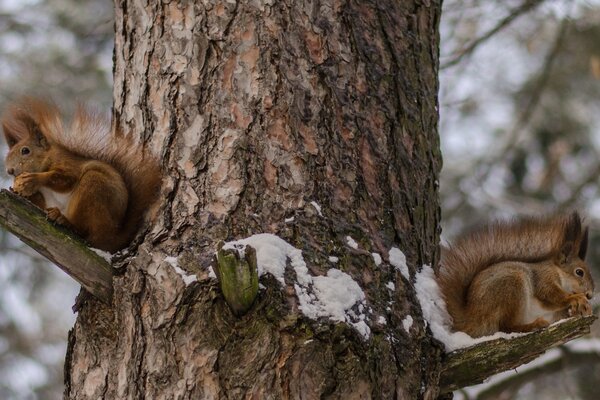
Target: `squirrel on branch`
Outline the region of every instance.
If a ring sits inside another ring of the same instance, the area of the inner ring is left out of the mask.
[[[111,252],[124,248],[133,238],[143,222],[145,213],[157,198],[161,181],[160,167],[156,159],[145,152],[141,146],[118,131],[112,132],[105,118],[79,107],[69,127],[64,127],[59,109],[52,104],[32,98],[26,98],[7,108],[0,120],[9,149],[5,161],[7,174],[14,176],[13,191],[31,201],[46,212],[48,219],[67,227],[83,237],[93,247]]]
[[[583,228],[580,216],[575,212],[568,215],[556,215],[494,223],[464,235],[447,248],[443,248],[437,279],[455,330],[465,332],[474,338],[499,332],[527,332],[543,328],[565,317],[591,315],[592,309],[589,301],[593,295],[594,285],[590,271],[584,260],[587,252],[588,228]]]

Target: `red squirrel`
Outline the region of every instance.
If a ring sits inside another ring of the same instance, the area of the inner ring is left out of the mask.
[[[58,108],[49,102],[30,98],[26,98],[6,108],[0,120],[9,149],[5,162],[6,172],[14,177],[12,191],[27,198],[46,212],[49,219],[67,227],[79,234],[93,247],[111,252],[124,248],[133,238],[143,222],[145,213],[157,198],[161,181],[160,169],[157,160],[146,152],[130,138],[119,132],[112,132],[105,118],[87,111],[79,106],[69,127],[64,125]]]
[[[474,338],[500,332],[525,332],[540,329],[560,319],[570,316],[591,315],[592,309],[589,301],[593,295],[594,285],[590,271],[584,260],[587,252],[588,228],[583,228],[580,216],[575,211],[571,214],[521,219],[510,222],[497,222],[462,236],[447,248],[443,248],[437,279],[455,330],[466,332]]]

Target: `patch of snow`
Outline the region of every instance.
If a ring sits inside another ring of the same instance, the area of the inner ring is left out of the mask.
[[[327,271],[327,276],[318,276],[312,277],[312,287],[306,286],[295,285],[296,293],[300,301],[299,309],[307,316],[312,319],[317,319],[320,317],[326,317],[331,320],[337,322],[346,322],[355,328],[363,337],[368,338],[370,334],[370,330],[364,321],[365,317],[364,310],[364,306],[366,301],[364,293],[358,284],[347,274],[337,269],[333,268]],[[352,309],[356,306],[358,314]]]
[[[299,301],[299,308],[308,318],[315,319],[323,317],[336,322],[344,322],[354,327],[364,338],[369,338],[370,330],[365,321],[365,313],[366,299],[364,293],[358,284],[347,274],[338,269],[333,268],[328,271],[326,276],[314,276],[310,275],[301,251],[274,234],[263,233],[254,235],[248,238],[226,243],[224,248],[244,249],[247,244],[256,250],[258,272],[260,277],[268,272],[283,286],[285,286],[284,274],[288,260],[295,272],[297,281],[293,286]]]
[[[478,343],[499,338],[504,338],[506,339],[525,335],[528,333],[513,333],[509,334],[501,332],[495,333],[494,335],[474,338],[463,332],[452,332],[451,327],[451,320],[437,283],[433,269],[428,265],[424,265],[420,273],[416,274],[415,287],[417,295],[425,320],[429,325],[434,337],[445,345],[446,351],[450,352],[457,349],[471,346]]]
[[[186,286],[188,286],[194,282],[198,280],[196,274],[191,274],[185,271],[178,266],[178,257],[166,256],[164,261],[171,265],[177,274],[181,276],[182,279]]]
[[[209,278],[214,279],[218,279],[214,270],[212,266],[210,266],[208,267],[209,271],[208,274]]]
[[[245,257],[245,252],[246,244],[235,242],[228,242],[221,248],[224,250],[235,250],[238,254],[240,259],[246,258]]]
[[[402,251],[395,247],[392,247],[389,252],[389,260],[390,264],[400,271],[403,276],[408,280],[410,280],[409,270],[406,262],[406,258]]]
[[[387,321],[385,317],[383,316],[379,316],[377,322],[382,325],[386,325],[387,323]]]
[[[352,324],[351,324],[359,333],[362,337],[366,339],[369,338],[371,332],[369,327],[366,323],[365,321],[359,321],[359,322]]]
[[[358,245],[356,241],[350,236],[346,236],[346,241],[348,246],[354,249],[358,249]]]
[[[407,315],[401,322],[404,329],[407,333],[410,333],[410,328],[412,327],[413,323],[413,319],[411,315]]]
[[[168,263],[172,266],[174,267],[178,267],[178,257],[176,257],[168,256],[164,258],[164,261]]]
[[[95,248],[91,248],[90,246],[90,250],[91,250],[102,258],[110,264],[112,261],[112,256],[109,252]]]
[[[385,285],[388,289],[393,291],[395,290],[395,286],[394,282],[391,281],[389,282]]]
[[[287,217],[284,221],[286,222],[284,223],[290,223],[294,221],[294,217],[293,216],[288,218]]]
[[[382,260],[381,256],[377,253],[372,253],[372,256],[374,260],[375,265],[377,266],[381,265],[382,261]]]
[[[311,201],[310,204],[315,208],[318,213],[319,216],[323,217],[322,210],[321,211],[321,206],[317,203],[315,201]]]
[[[329,256],[328,259],[330,262],[335,263],[339,262],[339,258],[335,256]]]

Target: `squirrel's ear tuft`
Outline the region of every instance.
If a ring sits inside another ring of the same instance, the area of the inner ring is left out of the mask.
[[[585,259],[587,252],[589,237],[589,227],[585,227],[580,243],[578,252],[578,256],[581,260],[585,260]]]
[[[48,142],[46,138],[42,132],[40,127],[38,123],[28,116],[24,116],[23,121],[26,126],[28,131],[28,135],[34,140],[37,145],[43,148],[48,148]]]
[[[2,117],[1,125],[8,147],[11,148],[23,138],[27,137],[27,129],[23,124],[16,116],[14,112],[9,113],[5,113]]]
[[[581,218],[577,212],[572,212],[567,218],[564,229],[564,237],[563,242],[565,243],[569,242],[576,243],[581,239],[582,235],[582,229]]]
[[[19,141],[15,134],[11,131],[9,130],[5,127],[3,127],[4,136],[7,144],[9,148],[11,148]]]
[[[557,261],[559,265],[564,265],[570,263],[573,257],[574,249],[574,243],[571,241],[566,241],[562,246],[558,255],[558,257]]]

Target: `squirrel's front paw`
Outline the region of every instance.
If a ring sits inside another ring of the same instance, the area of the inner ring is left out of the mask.
[[[578,293],[569,296],[569,306],[567,311],[569,316],[588,316],[592,314],[592,309],[591,305],[586,297],[584,293]]]
[[[62,225],[68,225],[68,221],[58,208],[54,207],[46,209],[46,215],[48,219]]]
[[[12,189],[16,193],[21,196],[28,197],[32,195],[39,190],[39,186],[35,174],[31,173],[23,173],[15,177]]]

